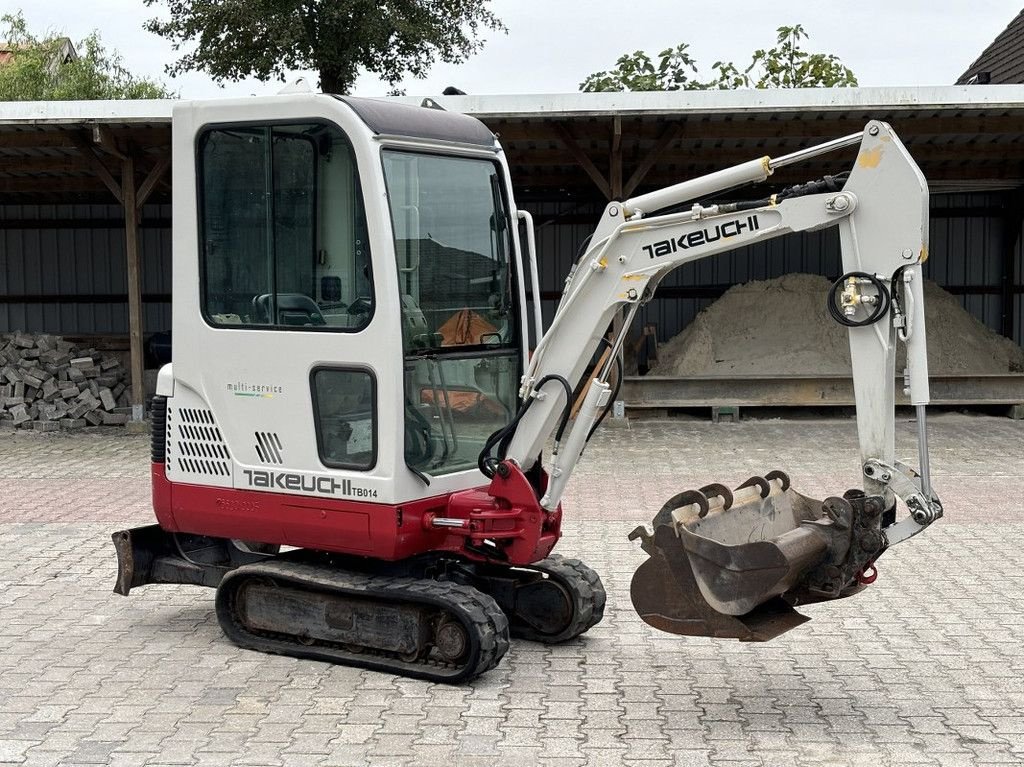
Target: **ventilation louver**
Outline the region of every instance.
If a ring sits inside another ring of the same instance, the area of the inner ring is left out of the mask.
[[[283,463],[283,446],[281,441],[276,433],[268,432],[255,432],[255,436],[256,442],[255,449],[260,461],[266,464],[275,464],[279,465]]]
[[[182,473],[199,477],[226,478],[231,476],[230,462],[231,456],[211,411],[203,408],[168,408],[167,417],[168,432],[174,439],[169,440],[167,462]],[[173,456],[169,446],[173,444],[175,449]]]

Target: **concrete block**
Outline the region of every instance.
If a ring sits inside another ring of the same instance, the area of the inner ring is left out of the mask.
[[[66,400],[72,399],[78,396],[79,392],[77,386],[71,385],[69,386],[65,386],[65,388],[60,389],[60,397]]]
[[[93,367],[94,363],[91,356],[83,356],[81,357],[70,359],[70,365],[81,370]]]
[[[42,386],[42,379],[28,373],[23,373],[22,380],[29,386],[37,389]]]
[[[71,408],[69,414],[72,419],[79,419],[84,417],[86,413],[91,412],[90,407],[87,403],[80,403]]]
[[[100,374],[100,369],[96,366],[85,368],[80,368],[81,371],[86,378],[97,378]]]
[[[39,391],[37,387],[30,386],[26,386],[25,393],[25,397],[26,401],[31,401],[36,399]]]
[[[89,424],[94,425],[100,425],[103,423],[103,419],[101,415],[94,411],[90,411],[85,414],[85,419]]]
[[[72,367],[67,369],[68,380],[75,382],[80,382],[85,380],[84,374],[77,368]]]
[[[102,421],[104,425],[123,425],[127,423],[129,416],[125,414],[113,413],[107,413],[105,412],[101,414]]]
[[[19,381],[13,384],[13,389],[12,396],[24,398],[26,389],[25,385],[23,381]]]
[[[19,359],[16,364],[20,368],[24,370],[31,370],[39,367],[39,361],[36,359]]]
[[[100,367],[102,371],[108,371],[120,367],[120,362],[115,358],[111,358],[101,361]]]
[[[60,397],[60,390],[55,380],[51,378],[43,382],[42,390],[43,400],[50,402]]]
[[[115,375],[100,375],[95,379],[98,386],[102,388],[112,388],[118,384],[119,378]]]
[[[116,400],[109,388],[101,388],[99,391],[99,398],[105,411],[113,411],[116,406]]]
[[[6,397],[2,402],[3,408],[10,409],[15,407],[19,405],[24,405],[24,400],[20,397]]]
[[[94,380],[90,380],[88,383],[89,390],[95,398],[99,396],[99,386]]]
[[[35,421],[33,424],[34,430],[40,432],[54,432],[60,430],[60,426],[58,423],[51,421]]]
[[[124,392],[127,387],[124,383],[118,383],[112,388],[112,393],[116,399]]]
[[[12,342],[13,345],[24,349],[29,349],[35,347],[35,340],[31,335],[20,333],[15,333]]]
[[[83,428],[87,425],[87,421],[83,419],[65,419],[59,422],[60,428],[64,430],[77,430]]]
[[[11,409],[11,414],[13,417],[13,423],[17,425],[31,420],[27,412],[27,409],[25,405],[17,406]]]

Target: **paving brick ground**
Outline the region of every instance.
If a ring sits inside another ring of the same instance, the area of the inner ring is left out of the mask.
[[[933,466],[949,516],[921,537],[884,556],[877,584],[854,600],[809,608],[813,621],[773,643],[761,645],[672,637],[647,628],[632,612],[628,597],[629,576],[644,556],[624,536],[673,492],[715,480],[735,483],[778,466],[790,472],[799,490],[824,496],[857,484],[853,423],[843,420],[710,424],[700,421],[658,422],[605,430],[589,449],[567,500],[570,518],[561,552],[585,557],[603,576],[611,597],[606,619],[585,637],[557,648],[518,642],[496,670],[469,685],[456,688],[238,650],[222,637],[212,612],[212,592],[191,587],[150,587],[125,600],[110,593],[116,569],[108,533],[121,527],[149,522],[146,439],[114,434],[0,436],[0,764],[362,765],[755,765],[1022,764],[1024,756],[1024,423],[994,418],[944,416],[933,420]],[[913,456],[911,426],[900,424],[900,453]]]

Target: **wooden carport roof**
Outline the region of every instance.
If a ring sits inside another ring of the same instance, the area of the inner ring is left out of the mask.
[[[537,96],[454,96],[435,99],[445,108],[477,116],[500,136],[521,199],[616,199],[765,155],[776,156],[860,130],[869,118],[891,122],[919,162],[933,190],[1018,189],[1024,186],[1024,87],[1011,85],[886,88],[543,95]],[[0,103],[0,204],[118,201],[125,211],[134,406],[139,416],[143,407],[140,260],[137,238],[139,210],[144,201],[168,196],[172,105],[171,101]],[[771,179],[776,187],[847,169],[853,155],[784,168]]]
[[[553,96],[455,96],[436,99],[443,107],[476,115],[498,134],[508,156],[516,184],[526,195],[546,196],[556,190],[620,199],[636,192],[670,184],[764,155],[776,156],[860,130],[870,118],[890,122],[914,154],[934,190],[1004,189],[1024,186],[1024,86],[946,86],[929,88],[884,88],[588,94]],[[847,169],[855,149],[846,156],[834,155],[784,169],[771,178],[776,187]]]
[[[615,199],[698,175],[766,154],[775,156],[860,130],[869,118],[890,121],[910,148],[934,190],[1007,189],[1024,186],[1024,85],[885,88],[578,94],[517,96],[454,96],[435,99],[445,108],[477,116],[500,136],[520,195],[538,198],[580,195],[590,198]],[[0,103],[0,201],[13,202],[108,201],[129,149],[139,176],[139,191],[166,197],[170,179],[162,175],[170,152],[171,101]],[[850,159],[837,155],[782,170],[770,180],[778,186],[845,169]],[[417,104],[421,99],[404,97],[398,100]]]
[[[0,104],[0,201],[10,204],[109,201],[111,196],[122,203],[121,177],[126,159],[131,157],[137,179],[139,206],[153,193],[165,197],[169,186],[171,102],[165,101],[119,102],[37,102]]]

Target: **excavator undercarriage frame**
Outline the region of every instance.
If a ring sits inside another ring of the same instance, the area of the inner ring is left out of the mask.
[[[235,643],[251,649],[367,668],[440,682],[455,683],[468,680],[494,667],[508,649],[510,637],[557,644],[586,632],[603,618],[606,596],[598,574],[578,560],[553,555],[525,568],[481,563],[452,557],[426,555],[392,563],[301,549],[288,551],[224,538],[169,533],[155,524],[112,534],[120,565],[114,592],[127,596],[133,588],[149,584],[188,584],[216,588],[216,613],[223,631]]]

